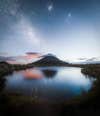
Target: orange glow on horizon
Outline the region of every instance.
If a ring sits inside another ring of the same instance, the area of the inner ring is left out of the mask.
[[[13,64],[22,64],[29,63],[33,60],[35,60],[41,57],[42,55],[43,54],[36,53],[34,54],[28,54],[20,56],[18,56],[14,59],[16,60],[7,60],[8,63]]]

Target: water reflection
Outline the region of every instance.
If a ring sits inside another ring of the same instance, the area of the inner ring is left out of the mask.
[[[30,69],[23,71],[21,71],[12,75],[7,76],[6,79],[7,79],[5,91],[7,91],[17,93],[21,93],[21,94],[30,96],[35,97],[39,99],[53,101],[57,101],[58,99],[59,103],[61,101],[68,100],[76,96],[80,95],[84,93],[86,93],[91,89],[93,85],[96,80],[92,78],[87,78],[82,74],[81,73],[80,68],[76,68],[54,67],[42,67],[38,68]],[[32,81],[27,81],[30,80]]]
[[[24,78],[28,80],[34,79],[38,80],[36,79],[39,79],[43,78],[43,73],[42,75],[41,71],[35,69],[33,70],[29,69],[31,70],[26,70],[22,72]]]
[[[40,70],[43,72],[44,76],[48,78],[52,78],[56,76],[57,72],[57,70],[46,69],[42,69],[44,70]]]

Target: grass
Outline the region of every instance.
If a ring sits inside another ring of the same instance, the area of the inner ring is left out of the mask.
[[[91,77],[98,78],[100,78],[100,65],[95,65],[97,64],[93,65],[87,65],[83,68],[82,68],[81,72],[85,75],[87,75]]]

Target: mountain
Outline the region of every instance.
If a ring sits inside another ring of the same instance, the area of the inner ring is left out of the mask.
[[[14,60],[13,57],[10,57],[0,56],[0,62],[6,61],[9,60]]]
[[[73,64],[77,63],[78,64],[100,64],[100,57],[95,57],[91,58],[82,58],[78,59],[74,62],[72,62]]]
[[[85,61],[88,63],[96,64],[100,64],[100,57],[95,57],[91,58]]]
[[[46,54],[48,55],[41,56],[43,57],[39,60],[33,63],[34,65],[39,66],[65,66],[69,64],[68,62],[65,62],[59,59],[55,56],[51,54]]]

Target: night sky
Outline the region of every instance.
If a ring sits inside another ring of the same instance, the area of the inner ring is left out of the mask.
[[[100,0],[0,0],[0,53],[7,53],[10,55],[17,55],[29,52],[50,53],[52,53],[63,59],[69,58],[96,57],[100,56]]]

